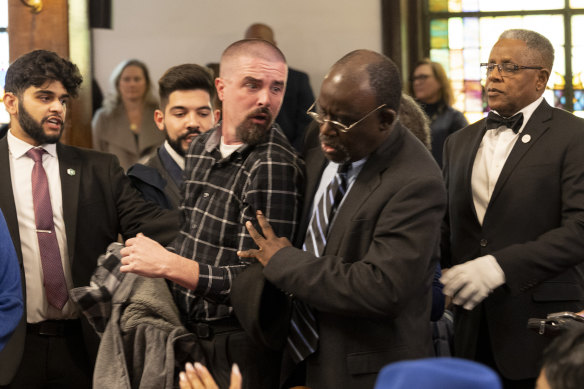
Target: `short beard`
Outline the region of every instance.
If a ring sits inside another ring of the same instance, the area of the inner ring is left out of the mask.
[[[26,133],[35,141],[39,144],[50,144],[57,143],[62,135],[64,126],[64,121],[61,125],[61,129],[57,135],[48,135],[45,133],[42,125],[47,119],[47,117],[43,118],[40,123],[34,120],[32,116],[28,112],[25,108],[22,102],[23,101],[19,101],[19,108],[18,121],[20,126],[23,130]]]
[[[171,147],[179,155],[182,157],[185,157],[188,150],[186,152],[182,147],[181,142],[187,138],[190,135],[194,134],[201,135],[201,132],[198,127],[189,129],[188,132],[181,136],[175,140],[170,139],[166,126],[165,124],[164,127],[167,142]],[[196,138],[192,140],[191,145],[195,142]]]
[[[265,142],[268,138],[270,129],[273,123],[272,116],[268,108],[259,108],[248,115],[245,120],[236,127],[236,132],[237,138],[248,145],[253,146]],[[263,114],[267,115],[266,125],[256,124],[251,121],[251,118],[258,114]]]

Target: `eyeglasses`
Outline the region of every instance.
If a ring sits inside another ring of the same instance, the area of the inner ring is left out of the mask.
[[[419,74],[421,75],[418,75],[411,77],[411,82],[420,81],[425,81],[431,77],[431,75],[423,74]]]
[[[533,69],[540,70],[544,68],[540,66],[525,66],[507,62],[502,64],[490,63],[481,63],[480,66],[483,71],[486,71],[486,74],[489,75],[493,72],[496,67],[502,76],[507,75],[513,75],[518,71],[522,69]]]
[[[374,109],[357,121],[348,126],[338,121],[327,119],[320,114],[316,112],[310,111],[316,106],[316,100],[309,108],[306,112],[311,118],[321,125],[325,123],[329,123],[335,130],[345,133],[347,132],[364,120],[378,110],[386,106],[386,104],[383,104]]]

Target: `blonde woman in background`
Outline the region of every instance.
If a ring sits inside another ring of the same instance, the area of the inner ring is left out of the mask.
[[[426,58],[420,61],[416,64],[410,77],[409,86],[410,93],[420,105],[431,121],[431,135],[432,141],[431,152],[438,164],[442,167],[442,154],[444,141],[450,134],[468,125],[468,122],[461,112],[453,108],[454,98],[451,85],[444,69],[441,65]]]
[[[113,72],[111,78],[113,93],[106,98],[102,107],[95,114],[92,123],[93,147],[98,150],[115,154],[119,159],[121,166],[126,170],[131,166],[149,155],[164,141],[164,133],[157,129],[153,119],[158,103],[152,93],[148,69],[144,63],[134,58],[120,63]]]

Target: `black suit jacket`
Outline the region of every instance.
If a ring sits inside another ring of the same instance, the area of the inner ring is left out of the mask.
[[[373,387],[378,371],[386,364],[397,360],[432,356],[430,328],[431,283],[436,265],[441,222],[445,211],[446,194],[439,168],[428,151],[407,129],[398,122],[387,139],[368,159],[339,210],[330,231],[324,255],[319,258],[294,247],[284,248],[276,253],[264,270],[265,277],[277,287],[294,295],[314,307],[317,318],[320,338],[317,352],[307,359],[307,386],[314,388],[362,388]],[[307,182],[303,221],[297,242],[298,248],[303,240],[310,215],[311,204],[326,161],[319,146],[306,152]]]
[[[529,317],[545,317],[547,313],[567,310],[574,311],[584,308],[584,275],[581,265],[584,261],[584,121],[567,112],[553,108],[543,101],[530,118],[506,161],[495,187],[481,227],[474,208],[471,186],[471,177],[474,160],[485,131],[485,120],[481,120],[450,136],[445,143],[444,174],[448,191],[449,207],[444,230],[443,245],[443,266],[448,267],[488,254],[494,255],[505,274],[506,284],[496,289],[484,302],[472,311],[458,310],[455,322],[455,351],[458,356],[474,359],[482,308],[485,312],[493,352],[498,368],[509,379],[523,379],[537,376],[542,349],[548,343],[540,336],[526,329]]]
[[[309,81],[308,74],[289,67],[286,89],[280,112],[276,119],[276,121],[280,126],[291,144],[297,151],[302,151],[305,129],[312,120],[305,112],[315,100]]]
[[[109,243],[118,240],[118,233],[127,239],[141,232],[163,243],[168,243],[174,238],[179,228],[177,214],[160,208],[142,199],[122,170],[116,157],[110,154],[57,144],[57,150],[61,178],[63,211],[73,283],[75,287],[88,285],[99,255],[105,252]],[[2,186],[0,193],[0,208],[4,214],[21,266],[23,290],[26,291],[17,215],[13,195],[10,170],[8,143],[6,137],[0,140],[0,179]],[[0,385],[9,384],[21,361],[26,329],[26,313],[19,326],[5,348],[0,354]],[[69,169],[74,169],[75,175],[68,174]],[[92,340],[88,333],[88,343]]]

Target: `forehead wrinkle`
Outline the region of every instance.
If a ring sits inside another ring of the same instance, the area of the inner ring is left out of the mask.
[[[243,77],[250,76],[259,80],[265,79],[267,74],[275,73],[278,76],[274,78],[282,78],[279,81],[285,82],[287,77],[287,67],[286,63],[278,60],[273,61],[268,59],[249,56],[243,56],[239,57],[232,57],[228,59],[222,79],[231,79],[236,75],[239,77]]]

